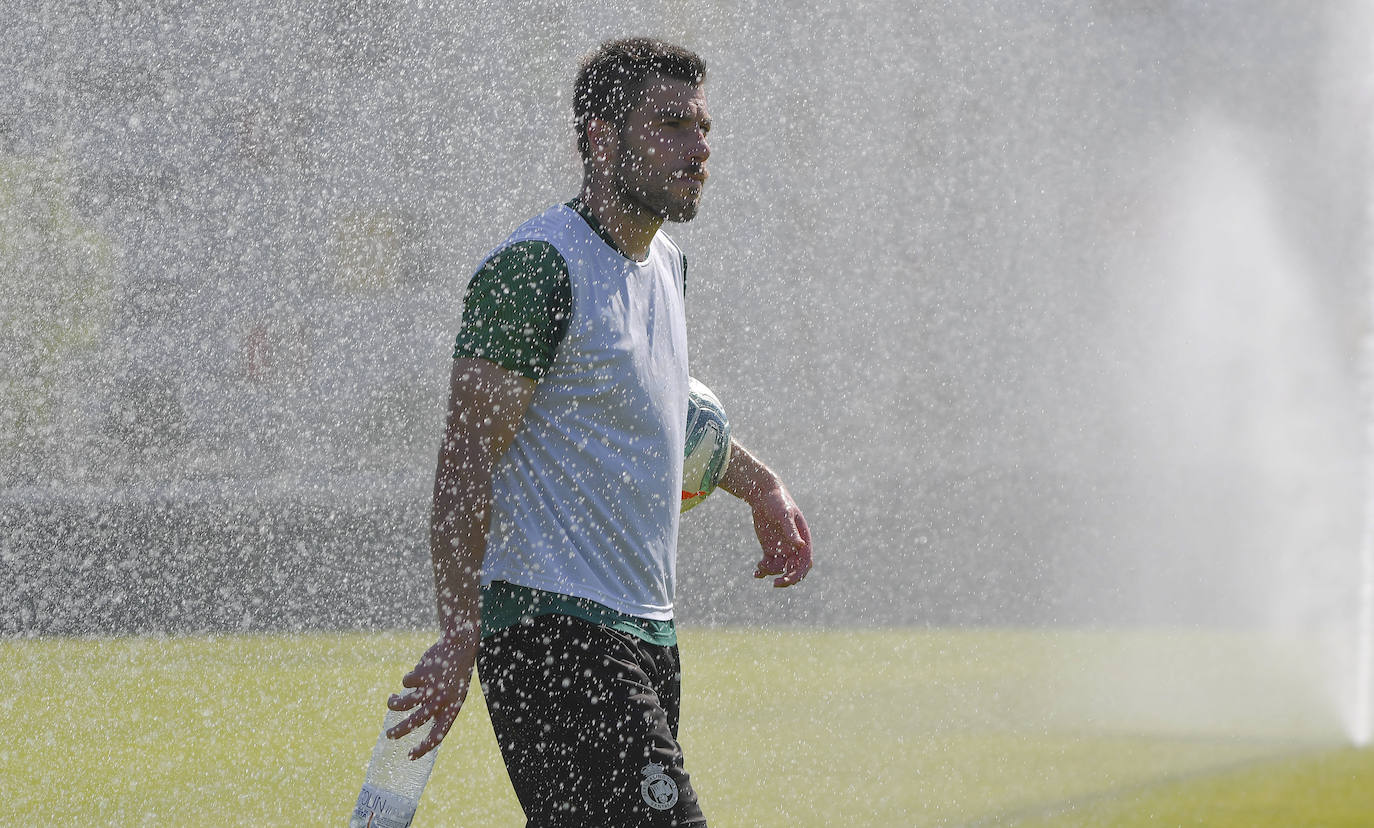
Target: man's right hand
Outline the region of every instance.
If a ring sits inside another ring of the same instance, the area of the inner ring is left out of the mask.
[[[434,723],[427,736],[410,753],[410,759],[417,759],[438,746],[447,734],[465,701],[472,680],[480,637],[478,630],[473,630],[445,636],[429,648],[412,671],[403,677],[401,684],[409,690],[388,698],[388,707],[395,712],[414,711],[411,715],[387,731],[388,738],[399,738],[432,719]]]

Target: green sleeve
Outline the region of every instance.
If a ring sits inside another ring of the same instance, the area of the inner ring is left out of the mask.
[[[481,358],[537,381],[547,373],[566,331],[572,308],[572,293],[566,262],[551,244],[541,241],[517,242],[499,251],[486,261],[470,281],[464,303],[461,327],[456,339],[454,357]]]

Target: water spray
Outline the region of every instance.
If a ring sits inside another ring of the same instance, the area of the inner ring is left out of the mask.
[[[1365,456],[1364,521],[1361,537],[1355,635],[1353,705],[1350,736],[1355,747],[1367,747],[1374,738],[1374,327],[1368,327],[1363,344],[1363,371],[1366,436]],[[1366,309],[1370,316],[1365,326],[1374,326],[1374,268],[1368,274],[1370,292],[1366,301]],[[1374,217],[1374,203],[1368,202],[1368,218]],[[1374,133],[1368,133],[1367,139],[1374,139]]]
[[[1361,566],[1362,578],[1360,587],[1356,652],[1356,697],[1352,728],[1352,738],[1355,745],[1362,748],[1369,746],[1374,736],[1374,542],[1371,538],[1371,532],[1367,527],[1362,547]]]
[[[1367,404],[1365,512],[1360,554],[1360,569],[1356,616],[1354,705],[1351,723],[1351,738],[1356,747],[1367,747],[1374,738],[1374,334],[1370,334],[1365,341],[1365,386]]]

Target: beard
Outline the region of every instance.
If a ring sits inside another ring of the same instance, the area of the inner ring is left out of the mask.
[[[685,187],[685,195],[676,195],[673,186],[684,179],[673,176],[655,181],[642,174],[638,156],[627,154],[615,168],[615,186],[617,195],[627,203],[634,205],[646,212],[666,221],[678,223],[688,222],[695,218],[699,210],[702,188]]]

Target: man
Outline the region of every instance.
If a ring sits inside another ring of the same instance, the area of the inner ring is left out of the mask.
[[[434,721],[415,757],[439,745],[465,701],[475,663],[510,779],[531,826],[705,825],[677,740],[679,673],[672,604],[688,380],[684,313],[685,259],[660,225],[694,218],[706,180],[711,122],[705,102],[703,62],[691,52],[650,38],[608,42],[582,62],[573,101],[585,179],[578,197],[527,222],[489,257],[470,282],[451,377],[451,398],[434,486],[431,549],[441,636],[402,682],[408,691],[390,698],[392,710],[415,711],[388,734],[395,738]],[[763,556],[754,574],[784,588],[803,580],[811,566],[810,531],[785,485],[737,443],[720,487],[750,504]]]

